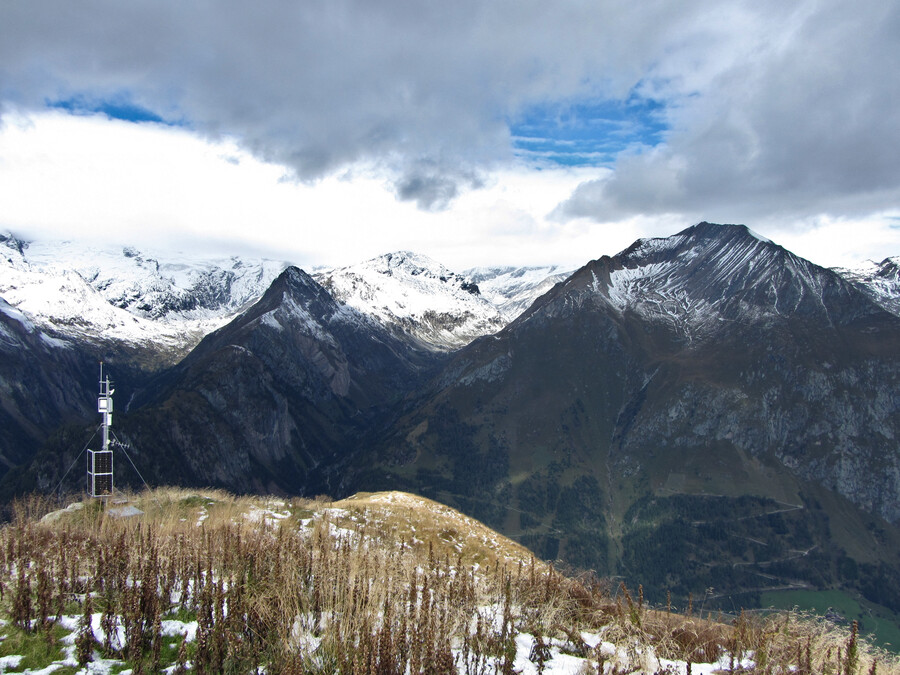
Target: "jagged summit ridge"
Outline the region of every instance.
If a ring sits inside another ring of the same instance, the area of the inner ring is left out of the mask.
[[[839,275],[799,257],[741,225],[718,225],[703,222],[667,238],[640,239],[619,254],[593,261],[575,273],[551,295],[568,294],[574,307],[587,302],[611,307],[621,314],[635,313],[652,322],[672,326],[689,341],[713,334],[731,324],[745,324],[755,321],[766,323],[793,316],[817,316],[827,324],[844,322],[881,311],[874,303],[869,302]],[[558,304],[547,304],[556,312],[565,310]]]
[[[380,256],[356,265],[318,273],[314,276],[337,300],[360,311],[368,313],[387,326],[411,336],[425,345],[442,350],[457,348],[480,336],[495,333],[505,325],[506,321],[498,309],[481,295],[477,284],[464,276],[454,272],[426,256],[401,251]]]
[[[836,272],[865,292],[868,296],[881,306],[896,315],[900,315],[900,256],[887,258],[878,263],[870,260],[854,268],[833,268]]]
[[[254,321],[263,323],[279,331],[288,330],[311,336],[335,347],[337,343],[329,328],[339,324],[362,330],[371,329],[373,321],[368,315],[353,308],[339,303],[309,274],[295,265],[286,268],[272,284],[257,304],[248,309],[244,314],[249,317],[256,316]]]
[[[111,340],[133,344],[150,345],[162,350],[182,350],[195,344],[202,336],[225,323],[228,318],[249,302],[259,298],[287,263],[265,260],[244,260],[236,257],[206,259],[191,255],[169,254],[165,257],[150,254],[129,246],[92,247],[80,242],[25,241],[8,232],[0,236],[0,295],[42,327],[57,334],[90,341]]]
[[[50,334],[96,343],[123,343],[158,353],[184,354],[202,338],[263,296],[270,284],[290,265],[286,262],[238,257],[204,257],[191,253],[158,253],[128,245],[101,245],[98,249],[82,241],[28,241],[9,232],[0,234],[0,295]],[[487,293],[482,293],[478,282],[470,273],[459,274],[426,256],[407,251],[398,251],[349,267],[314,274],[342,305],[371,317],[420,346],[439,351],[453,350],[481,336],[497,332],[563,276],[558,268],[506,268],[500,277],[482,274]]]

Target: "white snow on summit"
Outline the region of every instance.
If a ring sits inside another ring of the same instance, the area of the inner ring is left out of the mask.
[[[164,349],[191,347],[206,334],[224,324],[247,302],[257,299],[287,264],[264,260],[249,262],[235,258],[205,259],[195,256],[157,258],[129,247],[94,248],[75,242],[23,242],[10,235],[0,235],[0,296],[40,327],[68,336],[93,340],[108,339],[155,346]]]
[[[507,324],[499,309],[482,296],[475,284],[464,276],[455,273],[426,256],[402,251],[384,255],[356,265],[317,273],[313,276],[340,302],[373,316],[386,325],[397,328],[433,347],[440,349],[458,348],[481,336],[495,333]]]
[[[126,246],[94,247],[79,241],[23,241],[10,234],[0,234],[0,297],[46,334],[96,342],[110,340],[154,348],[176,356],[184,353],[210,332],[224,325],[246,306],[259,299],[289,263],[278,261],[232,257],[210,258],[191,253],[157,253]],[[427,257],[402,250],[345,268],[320,271],[313,275],[337,301],[415,339],[432,349],[445,350],[460,348],[476,338],[498,332],[552,286],[569,275],[570,270],[558,267],[528,268],[479,268],[460,275]]]
[[[821,314],[825,320],[830,320],[833,306],[823,302],[824,293],[841,294],[840,282],[834,275],[753,234],[745,226],[702,223],[668,238],[641,239],[614,257],[592,262],[591,275],[576,275],[571,282],[579,301],[602,303],[623,314],[636,313],[651,322],[670,325],[689,342],[717,334],[722,328],[756,320],[767,321],[794,314],[798,311]]]
[[[835,272],[839,274],[862,290],[881,306],[894,314],[900,316],[900,256],[885,259],[880,263],[869,260],[853,268],[832,268]]]
[[[536,299],[550,290],[553,286],[569,277],[576,268],[556,266],[545,266],[541,267],[480,267],[467,270],[463,273],[478,285],[482,295],[496,306],[507,321],[512,321],[528,308]]]

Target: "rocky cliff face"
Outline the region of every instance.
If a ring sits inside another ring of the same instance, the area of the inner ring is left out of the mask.
[[[24,315],[0,298],[0,429],[0,476],[10,468],[28,460],[43,444],[50,433],[62,424],[87,420],[93,407],[98,376],[87,357],[76,344],[49,335],[38,328]]]

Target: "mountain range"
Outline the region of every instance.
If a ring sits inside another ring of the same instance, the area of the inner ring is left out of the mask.
[[[338,497],[358,490],[405,489],[457,506],[527,545],[541,556],[644,584],[650,598],[706,593],[711,603],[759,604],[763,592],[836,586],[900,611],[900,461],[895,440],[900,436],[900,307],[895,260],[854,272],[818,267],[742,226],[701,223],[668,238],[640,240],[614,257],[604,256],[572,272],[553,268],[473,270],[457,274],[426,258],[401,251],[351,267],[308,274],[292,266],[237,261],[175,276],[168,264],[127,248],[118,263],[148,282],[131,283],[124,273],[55,267],[52,298],[71,289],[134,318],[97,330],[108,319],[75,321],[32,298],[27,273],[45,273],[29,245],[8,236],[0,284],[0,328],[17,356],[4,359],[2,410],[9,421],[2,451],[10,471],[1,484],[7,494],[30,488],[54,489],[84,442],[95,386],[93,368],[101,348],[116,358],[130,391],[115,431],[143,476],[152,481],[310,495],[324,491]],[[180,344],[124,336],[142,321],[175,328]],[[43,399],[64,373],[80,384]],[[203,337],[184,328],[190,321],[219,322]],[[21,451],[22,442],[46,443],[37,455]],[[77,422],[49,436],[54,420]]]

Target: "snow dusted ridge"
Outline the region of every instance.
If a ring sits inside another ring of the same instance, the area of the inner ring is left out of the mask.
[[[854,268],[834,268],[833,270],[858,287],[881,306],[896,315],[900,316],[900,256],[885,259],[880,264],[870,260]]]
[[[512,321],[524,311],[539,297],[551,289],[555,284],[565,280],[574,272],[575,268],[555,266],[543,267],[498,267],[494,268],[482,267],[469,269],[464,272],[465,276],[478,285],[482,295],[497,307],[507,321]]]
[[[356,265],[317,273],[315,277],[338,301],[376,318],[387,326],[396,328],[433,347],[441,350],[458,348],[481,336],[495,333],[504,327],[507,321],[496,306],[482,295],[477,284],[425,256],[404,251],[384,255]]]
[[[111,340],[181,353],[197,344],[202,337],[231,320],[241,309],[258,300],[289,263],[264,259],[206,258],[192,254],[158,254],[125,246],[110,246],[99,249],[80,242],[26,242],[9,233],[0,235],[0,297],[41,329],[58,336],[90,341]],[[409,252],[395,252],[349,267],[318,272],[314,276],[338,301],[441,351],[459,348],[481,336],[496,333],[569,272],[560,268],[482,268],[460,275],[429,258]]]
[[[155,257],[130,247],[93,248],[79,242],[24,242],[8,234],[0,236],[0,296],[40,327],[68,337],[93,340],[102,338],[169,349],[190,347],[206,334],[222,325],[245,304],[258,298],[288,264],[269,260],[203,259],[198,256]]]
[[[588,302],[605,305],[622,314],[636,313],[652,323],[671,326],[689,342],[716,334],[730,326],[779,321],[798,315],[817,316],[827,324],[869,314],[877,309],[875,304],[865,302],[856,289],[838,274],[800,258],[781,247],[756,235],[744,226],[701,223],[669,237],[641,239],[615,256],[600,258],[579,270],[561,285],[558,293],[567,294],[575,303]],[[522,320],[530,320],[527,311]],[[553,311],[564,311],[558,305]]]
[[[35,334],[45,348],[60,349],[72,347],[69,343],[50,336],[38,329],[30,319],[24,314],[0,297],[0,347],[0,353],[6,348],[19,349],[25,346],[20,333]],[[20,325],[19,330],[10,330],[10,320]]]

